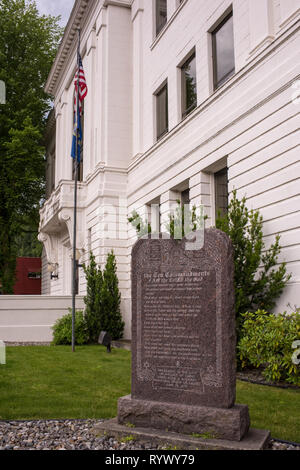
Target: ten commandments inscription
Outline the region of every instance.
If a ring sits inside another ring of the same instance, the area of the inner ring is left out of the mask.
[[[185,240],[159,239],[144,238],[138,241],[132,250],[132,397],[137,398],[226,408],[233,405],[235,396],[235,342],[232,246],[226,235],[215,229],[205,230],[205,243],[202,249],[194,251],[185,250]]]

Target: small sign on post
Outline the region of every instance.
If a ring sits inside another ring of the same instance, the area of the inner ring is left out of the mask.
[[[6,353],[5,348],[6,348],[5,344],[1,339],[0,341],[0,364],[6,364]]]
[[[111,351],[111,343],[112,339],[110,335],[105,331],[101,331],[98,339],[98,343],[107,347],[107,353],[110,353]]]

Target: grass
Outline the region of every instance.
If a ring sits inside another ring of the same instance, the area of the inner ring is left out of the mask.
[[[6,348],[6,365],[0,365],[0,419],[6,420],[23,419],[66,419],[109,418],[117,415],[117,399],[130,393],[130,351],[113,348],[111,354],[107,354],[105,346],[94,346],[76,346],[76,351],[72,354],[70,346],[22,346]],[[299,412],[300,408],[300,391],[293,389],[283,389],[237,381],[237,393],[236,402],[249,405],[251,427],[271,430],[272,437],[291,441],[300,442]]]
[[[130,394],[130,351],[115,349],[108,355],[104,346],[76,346],[74,354],[69,346],[19,346],[6,348],[6,365],[0,365],[0,419],[34,419],[75,418],[79,419],[90,418],[108,418],[116,415],[116,406],[118,397]]]

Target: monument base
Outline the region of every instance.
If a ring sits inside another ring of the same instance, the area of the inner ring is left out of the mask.
[[[234,441],[241,441],[248,431],[250,425],[250,421],[248,409],[247,405],[235,405],[231,408],[227,409],[217,408],[202,406],[195,406],[173,403],[157,402],[132,398],[131,395],[119,398],[118,405],[118,423],[121,425],[132,425],[145,428],[150,428],[190,435],[197,434],[219,439],[224,439]]]
[[[159,445],[159,449],[180,450],[247,450],[262,450],[267,448],[270,437],[270,432],[265,430],[249,428],[249,431],[241,441],[236,441],[220,439],[210,439],[198,437],[193,437],[188,435],[155,429],[129,426],[117,424],[117,418],[115,418],[98,424],[94,427],[93,432],[96,436],[103,435],[120,440],[129,439],[138,443],[145,443],[147,449],[156,449]]]

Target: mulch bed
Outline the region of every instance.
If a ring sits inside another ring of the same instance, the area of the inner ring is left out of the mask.
[[[261,369],[245,369],[242,371],[237,372],[236,377],[239,380],[248,382],[261,385],[264,385],[276,387],[287,389],[300,389],[300,387],[283,381],[275,382],[268,381],[262,374],[263,370]]]

